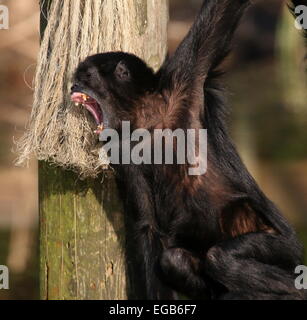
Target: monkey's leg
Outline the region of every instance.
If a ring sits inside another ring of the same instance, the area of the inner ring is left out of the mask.
[[[208,251],[206,261],[206,271],[209,276],[218,281],[228,289],[228,293],[220,298],[223,299],[264,299],[268,300],[297,299],[304,299],[304,293],[296,289],[294,283],[294,270],[295,266],[301,263],[300,258],[300,249],[297,245],[295,239],[287,239],[279,235],[258,232],[246,234],[223,242],[213,247]]]
[[[163,281],[176,290],[192,298],[199,299],[207,299],[211,297],[209,286],[205,274],[204,268],[205,266],[203,261],[186,249],[178,248],[170,248],[162,252],[159,267],[159,274]]]
[[[156,230],[154,215],[153,200],[151,197],[152,192],[143,176],[139,166],[125,168],[117,168],[118,172],[118,179],[117,181],[122,199],[124,200],[126,211],[126,227],[128,231],[126,239],[126,256],[128,269],[132,283],[131,285],[132,299],[136,294],[138,298],[152,300],[176,300],[177,296],[176,292],[167,286],[157,277],[156,270],[157,260],[163,250],[159,234],[153,230]],[[126,177],[122,181],[119,177]]]

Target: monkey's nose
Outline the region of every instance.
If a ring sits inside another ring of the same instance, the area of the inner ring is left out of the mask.
[[[75,92],[79,92],[80,90],[80,89],[79,85],[75,84],[71,87],[71,91],[72,93]]]

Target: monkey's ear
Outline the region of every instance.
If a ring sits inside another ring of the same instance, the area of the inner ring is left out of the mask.
[[[130,80],[131,77],[130,72],[124,61],[120,61],[117,65],[114,72],[116,77],[121,81],[126,81]]]

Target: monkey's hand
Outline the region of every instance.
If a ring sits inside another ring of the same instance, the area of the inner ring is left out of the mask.
[[[186,249],[180,248],[170,248],[163,251],[159,265],[159,276],[163,281],[175,290],[193,299],[210,299],[211,295],[207,279],[204,273],[204,261]]]

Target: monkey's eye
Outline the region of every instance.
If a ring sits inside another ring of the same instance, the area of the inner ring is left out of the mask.
[[[88,80],[91,78],[95,77],[97,74],[97,69],[95,67],[91,67],[89,68],[85,70],[84,69],[83,77]]]

